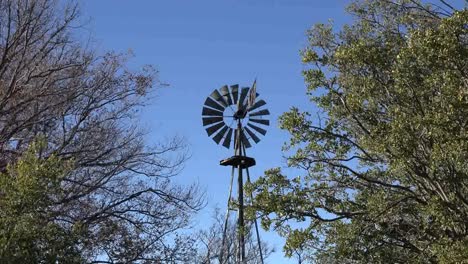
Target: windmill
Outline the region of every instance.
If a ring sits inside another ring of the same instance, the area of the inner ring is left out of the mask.
[[[271,113],[265,108],[266,102],[263,100],[258,100],[259,95],[256,91],[256,82],[255,80],[251,88],[247,87],[239,88],[238,84],[229,86],[225,85],[219,89],[213,91],[206,99],[202,111],[202,121],[209,137],[226,148],[234,150],[234,156],[220,161],[220,166],[232,166],[228,203],[228,207],[224,226],[220,262],[223,263],[226,232],[230,210],[229,203],[231,199],[233,181],[236,169],[238,173],[237,184],[237,209],[238,213],[237,228],[238,263],[245,263],[246,258],[245,253],[245,244],[244,195],[243,188],[244,182],[243,171],[246,170],[246,181],[250,182],[249,168],[256,164],[255,159],[246,155],[246,149],[259,142],[261,137],[266,134],[266,127],[269,126],[269,120],[265,118]],[[263,263],[263,256],[257,222],[255,218],[255,227],[261,263]]]

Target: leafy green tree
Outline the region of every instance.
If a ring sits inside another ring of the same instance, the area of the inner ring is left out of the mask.
[[[0,174],[0,263],[58,263],[83,263],[79,246],[84,234],[77,222],[69,228],[54,221],[58,214],[49,209],[56,203],[56,198],[62,191],[61,185],[65,176],[70,169],[70,163],[62,161],[55,156],[51,156],[46,159],[40,159],[38,155],[41,149],[41,144],[33,144],[15,164],[10,164],[5,172]]]
[[[344,26],[340,31],[335,31],[332,25],[317,24],[308,32],[309,44],[302,54],[303,61],[307,66],[304,75],[311,101],[324,110],[316,115],[294,108],[280,117],[280,126],[291,134],[290,141],[285,144],[289,167],[300,170],[300,177],[288,177],[278,168],[267,171],[253,186],[256,196],[255,208],[263,212],[262,223],[267,228],[272,226],[287,238],[285,249],[288,256],[305,247],[315,263],[466,263],[468,256],[468,10],[456,10],[446,1],[427,3],[410,0],[387,1],[386,0],[353,1],[348,10],[355,18],[353,24]],[[299,225],[291,224],[296,221],[308,223]]]

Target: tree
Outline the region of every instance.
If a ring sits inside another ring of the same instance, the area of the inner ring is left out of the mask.
[[[353,1],[348,10],[355,18],[353,25],[346,25],[336,33],[331,25],[318,24],[308,32],[309,45],[302,53],[303,62],[309,67],[304,72],[310,98],[323,111],[315,116],[295,108],[280,117],[280,126],[292,135],[285,146],[290,167],[298,169],[303,175],[294,178],[286,176],[279,168],[271,169],[254,184],[256,195],[255,207],[263,213],[262,223],[266,228],[273,226],[287,238],[285,249],[288,255],[305,245],[316,263],[464,263],[468,257],[468,129],[468,13],[467,9],[458,11],[445,1],[427,3],[411,0],[386,1],[386,0]],[[299,229],[291,221],[308,222]]]
[[[72,2],[49,0],[0,0],[0,170],[8,175],[8,166],[15,164],[37,138],[44,138],[46,147],[38,155],[38,160],[54,157],[72,165],[60,182],[60,191],[53,194],[53,205],[48,207],[48,223],[58,226],[69,232],[77,228],[86,234],[74,246],[86,262],[105,263],[183,262],[191,258],[192,240],[179,231],[187,227],[193,214],[203,206],[203,198],[196,185],[180,186],[171,183],[171,177],[178,173],[187,157],[182,139],[174,138],[153,146],[145,145],[144,134],[135,121],[136,114],[153,92],[152,88],[158,84],[155,71],[148,65],[138,72],[126,68],[127,55],[114,53],[98,54],[77,38],[79,31],[79,11],[77,5]]]
[[[225,216],[217,208],[214,212],[213,219],[214,221],[211,226],[204,230],[200,230],[197,240],[198,240],[198,250],[197,257],[194,261],[194,263],[202,263],[206,264],[213,263],[227,264],[236,263],[238,251],[237,240],[237,222],[230,218],[227,223],[226,234],[224,248],[223,248],[222,244],[225,221]],[[246,251],[246,263],[253,264],[261,263],[257,239],[253,232],[251,224],[248,224],[247,233],[245,237]],[[265,261],[270,254],[274,251],[269,244],[262,240],[261,244],[263,257]]]
[[[51,156],[42,160],[38,159],[38,154],[43,146],[39,143],[34,143],[15,164],[10,164],[5,173],[0,174],[0,189],[1,193],[0,206],[0,262],[5,263],[57,263],[83,263],[83,259],[79,247],[79,239],[85,238],[78,228],[69,229],[51,220],[55,215],[48,208],[54,205],[54,197],[60,193],[62,180],[69,170],[69,163],[60,161],[57,157]]]

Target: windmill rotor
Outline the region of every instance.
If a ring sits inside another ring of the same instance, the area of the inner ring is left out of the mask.
[[[238,133],[239,126],[241,128],[240,135],[242,144],[247,148],[251,147],[252,145],[260,142],[262,136],[266,135],[266,129],[270,124],[267,117],[270,113],[266,108],[266,103],[263,99],[258,99],[259,95],[254,88],[246,87],[241,88],[236,84],[234,85],[225,85],[220,88],[213,91],[206,99],[202,111],[202,123],[209,137],[213,139],[216,144],[220,144],[226,148],[234,147]],[[242,125],[238,126],[238,122]]]

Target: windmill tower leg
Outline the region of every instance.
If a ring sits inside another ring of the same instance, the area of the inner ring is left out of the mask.
[[[238,204],[239,202],[238,209],[238,246],[239,262],[243,264],[245,261],[245,235],[244,212],[244,203],[243,184],[242,165],[240,162],[238,165]],[[237,152],[240,157],[244,156],[242,152],[242,141],[241,139],[242,125],[240,120],[238,120],[237,129],[237,138],[236,143]]]
[[[239,205],[238,212],[238,237],[239,257],[240,263],[245,263],[245,233],[244,212],[244,204],[243,183],[243,178],[241,165],[239,165],[238,170],[239,174],[238,175],[238,201]]]

